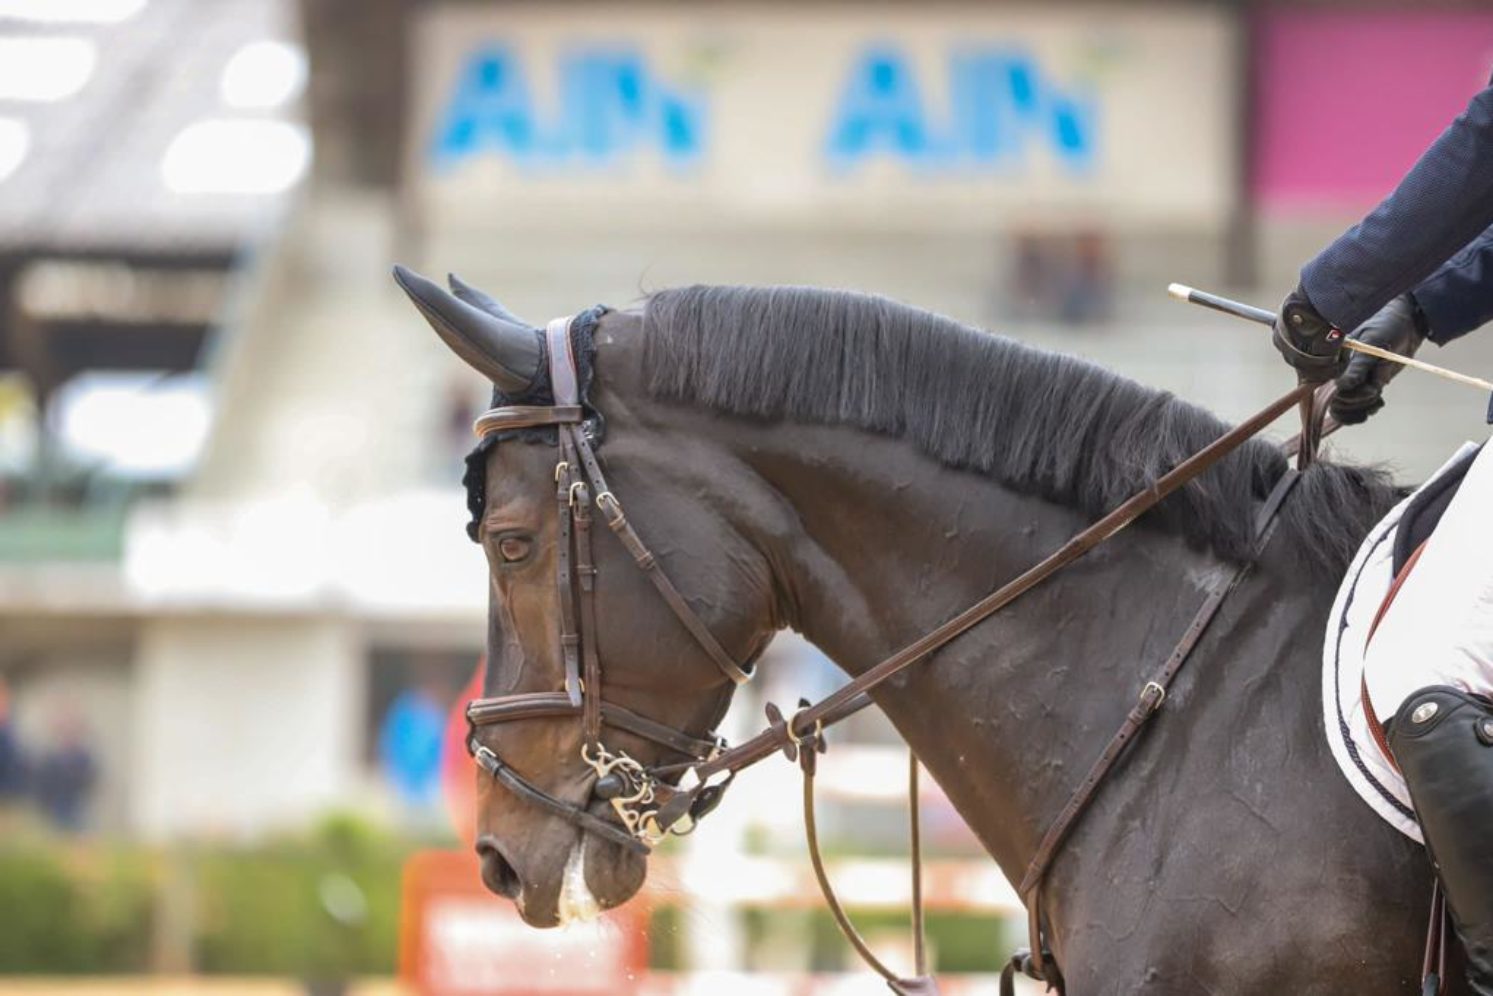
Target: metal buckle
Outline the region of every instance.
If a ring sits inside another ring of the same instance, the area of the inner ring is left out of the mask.
[[[494,775],[504,765],[494,751],[483,745],[476,744],[474,740],[468,743],[472,750],[472,757],[479,766],[490,775]]]
[[[1161,707],[1167,697],[1167,690],[1157,682],[1153,680],[1146,683],[1141,692],[1140,701],[1148,713],[1153,712]]]
[[[621,504],[609,490],[600,493],[596,496],[594,502],[606,517],[609,524],[615,528],[625,519]]]
[[[713,733],[713,746],[704,760],[709,761],[713,760],[729,748],[729,743],[726,737],[719,733]]]

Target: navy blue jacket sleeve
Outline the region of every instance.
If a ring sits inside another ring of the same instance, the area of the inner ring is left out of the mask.
[[[1470,243],[1427,279],[1413,289],[1415,299],[1427,321],[1429,339],[1441,345],[1493,320],[1493,228],[1489,228]]]
[[[1366,217],[1310,261],[1302,270],[1302,287],[1318,312],[1340,329],[1352,330],[1392,299],[1418,285],[1493,224],[1493,89],[1492,85],[1475,96],[1467,108],[1434,142],[1390,195]],[[1484,259],[1464,276],[1489,273]],[[1460,284],[1443,283],[1443,290],[1455,290]]]

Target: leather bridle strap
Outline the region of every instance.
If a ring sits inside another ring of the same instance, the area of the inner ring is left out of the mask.
[[[1182,637],[1154,677],[1147,681],[1120,728],[1111,738],[1083,780],[1046,831],[1017,890],[1029,910],[1031,974],[1041,979],[1046,969],[1044,948],[1042,942],[1041,886],[1063,843],[1092,801],[1116,762],[1160,709],[1178,672],[1189,658],[1230,593],[1234,591],[1253,567],[1248,560],[1214,585]],[[1257,515],[1254,532],[1255,552],[1262,552],[1275,528],[1280,508],[1301,477],[1297,470],[1288,470],[1277,482]]]
[[[649,854],[649,848],[621,826],[594,816],[580,807],[555,798],[529,782],[510,767],[495,752],[483,745],[475,744],[472,751],[475,762],[517,797],[554,814],[589,832],[608,840],[636,853]]]
[[[478,699],[468,704],[469,748],[478,764],[516,796],[601,837],[646,854],[650,847],[629,828],[606,821],[533,785],[475,737],[478,727],[525,719],[578,717],[582,725],[584,759],[614,757],[601,744],[603,725],[619,729],[661,745],[689,759],[687,763],[669,766],[681,770],[708,760],[721,749],[720,741],[699,739],[603,701],[595,606],[596,566],[592,547],[593,505],[602,508],[609,525],[676,615],[717,666],[735,683],[746,681],[750,675],[727,653],[665,575],[655,558],[628,522],[618,501],[608,488],[585,427],[586,412],[580,397],[580,379],[570,335],[570,317],[551,321],[545,331],[553,405],[511,405],[494,408],[481,415],[473,427],[479,436],[538,427],[555,427],[558,458],[555,474],[558,532],[554,579],[559,601],[559,643],[565,678],[565,691],[524,693]]]
[[[606,518],[608,526],[618,537],[673,612],[721,671],[736,684],[746,683],[751,677],[719,643],[706,625],[690,607],[663,571],[657,561],[628,521],[619,502],[611,490],[589,443],[582,437],[577,439],[577,448],[587,476],[599,490],[594,502]]]
[[[1012,993],[1011,978],[1017,968],[1062,990],[1061,975],[1048,965],[1043,948],[1040,885],[1057,852],[1115,762],[1165,700],[1170,685],[1227,598],[1251,569],[1247,561],[1212,588],[1199,611],[1154,678],[1146,683],[1136,705],[1045,836],[1018,891],[1027,906],[1031,946],[1028,960],[1014,959],[1001,976],[1001,994]],[[923,943],[916,759],[912,757],[909,787],[911,825],[915,976],[901,979],[873,954],[841,905],[825,872],[818,839],[813,787],[818,754],[825,749],[823,727],[828,720],[817,720],[808,737],[796,736],[796,724],[809,718],[813,711],[805,708],[789,720],[778,720],[773,709],[768,716],[775,721],[771,730],[786,736],[803,772],[804,819],[808,852],[817,882],[838,928],[867,965],[883,977],[896,994],[936,993],[936,987],[926,972]],[[1262,550],[1273,530],[1279,509],[1299,479],[1299,472],[1289,468],[1275,485],[1257,514],[1254,531],[1256,550]],[[1280,411],[1290,407],[1288,394]],[[1155,485],[1159,491],[1169,475]]]
[[[474,700],[468,707],[467,716],[475,727],[522,720],[579,717],[580,708],[571,704],[566,693],[552,692]],[[719,741],[696,738],[672,729],[615,704],[603,701],[600,705],[602,725],[624,731],[699,761],[707,759],[719,749]]]
[[[579,587],[580,627],[586,635],[581,648],[584,686],[589,692],[583,696],[582,723],[587,743],[600,744],[601,716],[600,708],[602,683],[596,635],[595,592],[596,570],[592,553],[592,533],[591,498],[588,487],[584,482],[577,482],[573,507],[576,542],[576,557],[575,568]],[[572,426],[561,430],[579,436]]]
[[[1052,554],[977,603],[854,678],[823,699],[696,768],[702,782],[721,772],[737,772],[791,745],[813,739],[815,729],[826,727],[871,704],[867,693],[953,640],[1111,537],[1187,483],[1198,477],[1301,401],[1314,387],[1304,383],[1281,397],[1172,469],[1071,539]],[[684,794],[665,807],[659,818],[664,823],[685,811]]]
[[[496,433],[545,426],[578,423],[583,420],[584,415],[581,407],[577,405],[549,406],[523,406],[515,405],[491,409],[479,417],[474,424],[474,432],[480,439]]]
[[[556,565],[556,586],[560,608],[559,619],[559,637],[565,677],[565,690],[573,706],[582,707],[584,700],[584,686],[580,671],[580,635],[573,584],[575,547],[573,535],[575,529],[574,498],[576,488],[584,486],[575,482],[572,470],[573,462],[568,458],[573,448],[569,443],[568,426],[558,428],[561,457],[555,472],[558,527],[555,561]]]

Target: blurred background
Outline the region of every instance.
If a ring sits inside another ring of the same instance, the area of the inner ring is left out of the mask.
[[[497,902],[470,895],[426,931],[400,878],[412,852],[460,846],[440,794],[441,730],[482,649],[485,564],[465,538],[458,468],[486,388],[430,335],[387,278],[394,260],[434,274],[456,271],[534,322],[682,282],[805,283],[876,291],[1051,348],[1078,353],[1237,418],[1282,391],[1289,378],[1259,328],[1169,302],[1163,288],[1174,279],[1274,307],[1304,261],[1384,193],[1493,72],[1493,14],[1484,2],[851,2],[539,3],[420,0],[0,0],[0,992],[396,991],[403,914],[407,988],[448,991],[592,991],[829,992],[880,986],[853,965],[807,886],[789,765],[751,771],[700,833],[669,850],[642,913],[560,937],[518,931]],[[825,826],[847,896],[893,959],[906,956],[899,748],[874,717],[838,736],[826,775]],[[1009,890],[934,788],[926,793],[936,964],[981,992],[1021,935]],[[1412,374],[1395,381],[1383,414],[1331,442],[1338,458],[1388,462],[1408,482],[1482,432],[1483,400]],[[811,647],[781,640],[728,725],[750,731],[765,699],[821,695],[839,676]],[[1430,358],[1485,376],[1493,369],[1493,340],[1473,336]]]

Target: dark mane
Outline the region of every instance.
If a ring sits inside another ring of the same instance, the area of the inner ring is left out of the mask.
[[[644,326],[650,389],[659,396],[702,404],[739,415],[849,425],[906,439],[945,464],[982,472],[1013,488],[1099,516],[1226,431],[1227,425],[1202,409],[1078,359],[1036,349],[960,325],[952,320],[879,297],[796,287],[757,288],[696,286],[657,292],[647,299]],[[1254,512],[1288,464],[1277,445],[1255,439],[1167,500],[1143,519],[1233,561],[1249,556]],[[1365,533],[1401,495],[1382,470],[1320,463],[1310,468],[1282,513],[1279,530],[1313,565],[1334,576],[1343,572]]]

